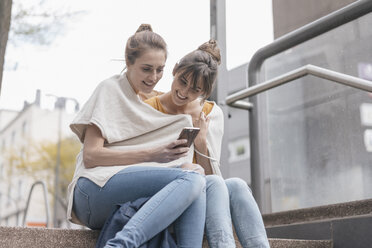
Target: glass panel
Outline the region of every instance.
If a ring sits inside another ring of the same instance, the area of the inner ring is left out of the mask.
[[[265,144],[268,144],[263,154],[268,155],[264,160],[267,173],[265,182],[271,193],[271,208],[273,212],[363,199],[372,198],[372,135],[372,94],[312,76],[307,76],[269,91],[260,97],[260,104],[266,106],[261,118],[265,119],[268,136]],[[312,64],[340,72],[372,80],[372,31],[370,27],[372,23],[372,13],[308,41],[266,60],[262,68],[261,74],[265,80],[272,78],[307,64]]]

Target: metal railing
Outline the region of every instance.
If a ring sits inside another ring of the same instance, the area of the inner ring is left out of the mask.
[[[372,0],[359,0],[343,8],[304,26],[277,39],[270,44],[258,50],[253,56],[249,64],[248,73],[248,77],[249,85],[253,87],[262,83],[261,76],[261,66],[265,60],[288,49],[334,29],[344,24],[348,23],[369,13],[372,12]],[[260,148],[263,144],[259,141],[259,134],[263,132],[259,118],[259,111],[257,107],[253,108],[251,106],[257,106],[258,98],[253,93],[250,102],[236,100],[232,100],[232,96],[226,97],[226,103],[228,100],[230,106],[238,107],[251,110],[249,117],[249,129],[251,145],[251,184],[253,193],[258,204],[262,211],[265,206],[267,199],[264,188],[264,170],[261,166]],[[248,89],[238,92],[233,95],[239,95],[239,99],[243,99],[242,94],[247,94]],[[257,94],[257,88],[255,88],[255,94]]]
[[[233,107],[244,109],[248,110],[253,108],[253,104],[240,100],[245,98],[250,97],[268,90],[282,85],[290,82],[297,79],[308,75],[312,75],[321,78],[352,87],[370,92],[372,92],[372,81],[366,80],[360,78],[345,74],[337,72],[327,69],[309,64],[269,80],[257,85],[248,88],[240,91],[228,96],[225,102],[229,105]]]
[[[45,203],[46,217],[46,227],[49,227],[49,217],[50,213],[49,209],[47,193],[47,188],[44,182],[42,181],[37,181],[33,183],[30,190],[27,201],[23,218],[22,226],[25,226],[26,222],[26,219],[30,202],[31,197],[33,190],[36,185],[41,184],[43,190]]]

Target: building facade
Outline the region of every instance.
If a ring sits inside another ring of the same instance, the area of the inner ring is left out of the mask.
[[[59,134],[61,139],[72,136],[72,133],[69,128],[69,124],[75,116],[75,111],[70,112],[66,111],[65,105],[47,109],[42,107],[40,93],[38,90],[34,103],[25,103],[24,107],[20,112],[14,111],[0,110],[0,122],[2,126],[0,133],[0,225],[5,225],[18,226],[22,225],[27,200],[32,184],[40,180],[45,180],[46,177],[45,172],[39,171],[31,176],[27,173],[23,173],[27,168],[20,169],[13,163],[18,163],[20,159],[25,158],[32,148],[39,144],[46,143],[53,143],[57,145]],[[25,224],[32,225],[45,225],[47,218],[47,211],[43,191],[41,185],[36,185],[31,197]],[[48,197],[49,221],[51,218],[54,201],[52,190],[49,189]],[[60,222],[65,218],[62,211],[58,211]],[[51,161],[50,166],[55,166],[57,162]],[[14,155],[18,160],[15,160],[9,157]],[[53,184],[53,182],[43,182],[47,185]]]

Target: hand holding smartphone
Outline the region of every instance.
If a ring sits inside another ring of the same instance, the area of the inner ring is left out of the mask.
[[[182,146],[190,147],[194,141],[200,130],[200,128],[194,127],[187,127],[183,128],[178,138],[179,139],[186,139],[187,141],[187,143],[183,145]],[[176,147],[180,147],[181,146],[176,146]]]

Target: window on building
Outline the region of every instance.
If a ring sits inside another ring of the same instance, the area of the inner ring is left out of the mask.
[[[12,188],[10,184],[8,185],[7,196],[7,204],[6,202],[7,207],[9,207],[11,203],[12,200],[11,195],[11,188]]]
[[[14,145],[16,135],[16,131],[12,131],[11,138],[11,145]]]
[[[22,124],[22,137],[24,138],[26,134],[27,123],[25,120]]]
[[[1,152],[4,152],[6,147],[6,143],[5,138],[2,142],[2,145]]]
[[[23,182],[20,178],[18,181],[18,193],[17,198],[19,201],[22,197],[22,190]]]

